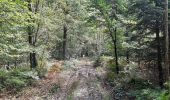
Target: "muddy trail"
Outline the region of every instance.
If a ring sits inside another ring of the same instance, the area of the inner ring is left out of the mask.
[[[9,99],[12,100],[111,100],[109,94],[109,93],[102,84],[103,84],[103,78],[105,74],[105,71],[101,69],[95,69],[93,66],[93,61],[91,61],[87,59],[75,60],[77,59],[71,59],[73,60],[65,61],[63,65],[65,69],[60,72],[52,73],[48,73],[47,78],[36,81],[31,87],[24,88],[23,90],[16,95],[14,96],[3,98],[5,100]],[[55,63],[57,62],[52,62],[51,65]]]

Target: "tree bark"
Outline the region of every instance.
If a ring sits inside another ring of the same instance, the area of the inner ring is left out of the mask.
[[[33,27],[32,26],[28,26],[28,41],[30,46],[35,47],[35,37],[33,35]],[[30,68],[36,68],[37,64],[38,65],[36,57],[36,54],[34,50],[32,53],[31,51],[29,55],[30,61]],[[31,6],[31,2],[33,1],[29,0],[28,1],[28,8],[30,12],[33,12]]]
[[[113,37],[112,31],[109,25],[108,24],[109,34],[110,36],[113,44],[115,57],[116,69],[116,73],[119,74],[119,66],[118,59],[117,46],[117,29],[116,27],[114,31],[114,35]]]
[[[114,51],[115,55],[116,67],[116,73],[119,74],[119,68],[118,59],[117,46],[117,28],[115,28],[114,35],[114,39],[115,37],[114,42]]]
[[[128,64],[130,63],[129,58],[129,51],[127,49],[126,54],[126,60]]]
[[[129,65],[130,62],[129,57],[129,48],[127,48],[126,53],[126,61]],[[126,34],[125,32],[125,37],[129,37],[128,31]],[[126,42],[129,43],[129,39],[126,39]]]
[[[156,34],[157,48],[157,63],[159,74],[159,84],[162,89],[163,87],[163,73],[162,66],[161,62],[162,62],[161,54],[160,41],[160,37],[159,32],[160,34],[159,25],[158,21],[156,21]]]
[[[169,73],[170,69],[170,64],[169,55],[170,57],[169,48],[169,39],[168,26],[168,0],[165,0],[165,45],[166,49],[165,58],[165,63],[167,71],[168,71],[167,76],[167,80],[169,76],[170,71]]]
[[[66,59],[66,49],[67,37],[67,27],[64,23],[63,30],[63,60]]]

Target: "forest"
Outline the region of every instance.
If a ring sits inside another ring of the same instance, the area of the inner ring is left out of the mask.
[[[170,11],[170,0],[0,0],[0,100],[170,100],[170,17],[169,15]]]

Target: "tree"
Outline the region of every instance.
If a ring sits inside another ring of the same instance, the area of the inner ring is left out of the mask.
[[[169,48],[169,44],[170,46],[169,41],[170,41],[169,38],[168,25],[168,0],[165,0],[165,20],[164,18],[165,22],[165,26],[164,24],[165,30],[165,41],[166,47],[165,45],[166,49],[165,58],[165,62],[166,68],[168,69],[167,72],[168,70],[167,78],[168,78],[170,70],[170,64],[169,55],[170,57]]]
[[[34,31],[36,30],[34,26],[28,26],[28,41],[30,46],[34,48],[35,48],[36,43],[37,39],[38,28],[37,27],[37,32]],[[36,63],[38,63],[37,60],[36,56],[36,52],[34,50],[32,51],[31,52],[29,56],[30,58],[30,67],[32,68],[36,68],[38,64]],[[32,2],[33,4],[32,0],[28,0],[28,7],[29,11],[35,14],[37,14],[39,5],[39,0],[36,0],[35,8],[33,9],[35,9],[33,12],[33,10],[32,6],[33,8],[32,4],[33,6]],[[33,23],[37,23],[34,21],[33,21]],[[28,21],[31,22],[31,20]],[[30,17],[31,19],[31,14]],[[34,20],[36,19],[32,19]]]
[[[0,63],[5,65],[6,64],[9,66],[13,64],[15,64],[23,62],[26,57],[27,52],[29,52],[29,47],[25,41],[27,38],[25,35],[25,29],[28,24],[30,24],[26,21],[30,19],[28,13],[26,2],[22,1],[3,0],[2,0],[0,2],[0,37],[1,35],[0,42]]]
[[[140,46],[144,46],[148,47],[140,50],[146,54],[139,55],[141,56],[141,62],[143,58],[143,60],[147,60],[148,61],[153,60],[157,62],[157,66],[159,75],[159,83],[160,87],[163,87],[163,82],[164,84],[163,78],[163,74],[162,59],[164,56],[162,51],[164,51],[163,38],[163,36],[162,31],[163,31],[162,27],[163,19],[162,21],[163,15],[162,2],[161,2],[158,0],[153,1],[149,0],[144,1],[140,0],[136,0],[132,2],[135,4],[129,4],[132,5],[129,10],[129,11],[132,15],[133,12],[135,17],[136,15],[137,19],[137,24],[132,28],[137,32],[136,36],[132,36],[134,37],[130,38],[134,40],[136,38],[138,39]],[[152,34],[156,34],[155,37],[149,36]],[[149,52],[145,52],[143,51],[147,49],[149,49]],[[155,53],[157,56],[157,57],[154,56]],[[154,51],[156,48],[157,52]],[[140,51],[138,48],[137,51]],[[155,59],[156,57],[157,59]],[[136,10],[133,10],[134,9]],[[139,13],[136,13],[137,12]]]
[[[120,34],[121,32],[119,28],[120,27],[122,27],[121,23],[122,19],[121,19],[122,17],[120,13],[125,9],[121,9],[124,7],[124,0],[113,0],[115,1],[109,0],[108,1],[102,0],[93,0],[90,2],[92,2],[91,6],[92,10],[95,9],[96,13],[100,16],[96,16],[94,15],[90,17],[96,21],[99,21],[99,26],[102,26],[106,28],[106,31],[105,32],[107,33],[111,40],[113,49],[114,49],[115,62],[116,68],[116,72],[118,75],[120,68],[119,70],[119,65],[118,60],[119,58],[117,50],[120,45],[116,43],[122,39],[118,38],[121,34]],[[122,29],[123,31],[123,28]]]

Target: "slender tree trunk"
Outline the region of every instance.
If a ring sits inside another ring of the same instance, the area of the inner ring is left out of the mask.
[[[28,26],[28,39],[30,46],[35,47],[35,40],[36,40],[34,36],[33,35],[33,27],[32,26]],[[30,67],[32,68],[36,68],[37,64],[38,65],[36,57],[36,53],[34,51],[32,52],[31,52],[29,57],[30,59]],[[28,1],[28,8],[30,12],[33,12],[31,6],[31,2],[33,1],[29,0]]]
[[[169,77],[170,65],[169,55],[170,57],[169,53],[170,55],[169,50],[169,39],[168,26],[168,0],[165,0],[165,38],[166,36],[165,41],[166,47],[165,45],[166,49],[165,58],[165,63],[167,71],[168,71],[167,78]]]
[[[112,31],[109,25],[108,24],[109,34],[110,36],[113,44],[115,57],[116,69],[116,73],[119,74],[119,67],[118,60],[117,47],[117,29],[116,27],[114,31],[114,35],[113,37]]]
[[[126,54],[126,60],[129,65],[130,60],[129,62],[129,51],[127,49]]]
[[[127,47],[126,54],[126,60],[129,65],[130,60],[129,62],[129,49]],[[126,34],[125,32],[125,37],[129,37],[128,31]],[[130,40],[126,39],[126,42],[129,43],[129,41]]]
[[[116,67],[116,73],[119,74],[119,68],[118,59],[117,46],[117,28],[115,28],[114,35],[115,35],[114,38],[115,38],[114,41],[114,51],[115,55]]]
[[[159,74],[159,84],[162,89],[163,87],[163,73],[162,66],[161,62],[162,62],[161,54],[160,41],[160,37],[159,32],[160,34],[159,25],[158,21],[156,21],[156,34],[157,48],[157,63]]]
[[[115,55],[116,67],[116,73],[119,74],[119,67],[118,60],[117,47],[117,28],[115,28],[114,33],[114,37],[112,33],[113,33],[112,26],[112,25],[109,21],[109,20],[108,16],[105,16],[105,14],[101,9],[100,11],[104,17],[104,19],[105,19],[107,23],[107,27],[109,31],[109,34],[113,43],[114,48],[115,50],[114,51]],[[111,7],[114,9],[117,7],[115,6]],[[118,10],[115,10],[115,15],[117,11]],[[112,20],[113,20],[113,19],[112,18]]]
[[[67,37],[67,26],[65,24],[63,27],[63,59],[66,59],[66,49]]]

